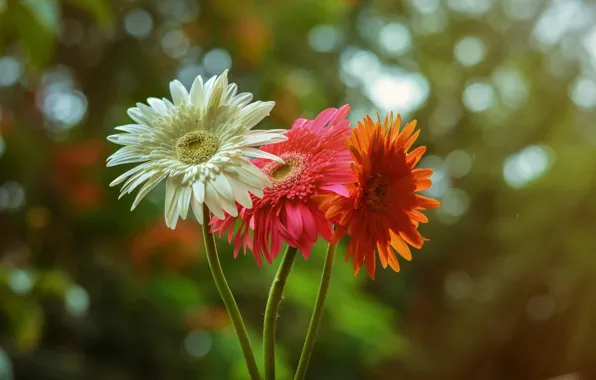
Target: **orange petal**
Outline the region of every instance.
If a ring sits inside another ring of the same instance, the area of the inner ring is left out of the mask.
[[[418,137],[420,133],[420,130],[418,130],[412,134],[408,139],[404,146],[404,150],[407,152],[416,140]]]
[[[395,272],[399,272],[400,271],[400,267],[398,262],[394,254],[391,252],[388,257],[388,261],[389,265]]]
[[[408,212],[408,215],[412,220],[423,223],[427,223],[428,222],[428,218],[423,214],[420,212],[416,210],[413,210]]]
[[[429,179],[425,179],[423,180],[419,180],[416,184],[415,192],[416,191],[421,191],[426,190],[431,187],[432,183],[433,182]]]
[[[410,249],[404,240],[398,235],[393,232],[391,232],[391,246],[405,259],[409,261],[412,259],[412,255]]]
[[[425,197],[417,194],[415,194],[417,204],[417,208],[426,209],[436,208],[440,207],[440,202],[434,199]]]
[[[412,170],[412,175],[416,178],[423,178],[428,177],[433,174],[434,171],[433,170],[428,168],[423,168],[425,169],[416,169]]]
[[[425,152],[427,147],[423,146],[419,146],[411,152],[407,154],[407,156],[406,160],[409,166],[413,168],[418,163]]]
[[[420,234],[416,229],[414,225],[412,225],[409,229],[402,231],[399,232],[399,235],[405,242],[418,249],[422,247],[424,240]]]
[[[386,245],[380,243],[376,245],[379,251],[379,257],[383,268],[385,269],[387,266],[389,253]]]

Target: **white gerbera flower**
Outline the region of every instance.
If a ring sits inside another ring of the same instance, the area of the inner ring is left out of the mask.
[[[142,185],[132,205],[131,211],[161,180],[166,179],[165,220],[168,227],[175,229],[179,217],[186,218],[190,207],[199,223],[204,223],[203,207],[205,203],[210,211],[221,219],[224,219],[224,209],[229,215],[238,216],[236,202],[247,208],[253,207],[249,191],[258,197],[263,197],[263,188],[272,186],[269,179],[249,161],[249,157],[265,158],[283,162],[280,158],[253,147],[285,141],[284,130],[250,130],[269,114],[275,103],[258,101],[250,104],[253,96],[249,93],[237,93],[237,84],[228,84],[227,71],[218,77],[214,76],[204,84],[200,75],[196,78],[189,93],[179,81],[175,80],[169,84],[173,103],[167,99],[148,98],[149,106],[140,103],[128,110],[128,114],[136,123],[115,128],[126,133],[109,136],[107,140],[125,146],[108,158],[107,166],[134,163],[142,163],[113,180],[110,187],[123,183],[120,197]]]

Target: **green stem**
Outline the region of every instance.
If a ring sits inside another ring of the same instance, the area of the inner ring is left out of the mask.
[[[239,340],[249,372],[250,376],[252,380],[259,380],[261,379],[256,361],[250,343],[245,325],[233,295],[225,278],[218,256],[215,244],[215,239],[209,228],[210,212],[207,206],[203,205],[203,210],[205,221],[202,228],[207,258],[214,281],[227,310]]]
[[[263,336],[264,361],[265,369],[265,380],[275,380],[275,341],[276,325],[279,307],[283,296],[283,291],[288,277],[296,256],[298,249],[293,247],[288,246],[277,272],[271,287],[266,307],[264,323]]]
[[[301,380],[305,378],[309,363],[312,354],[321,320],[331,278],[331,274],[335,255],[335,245],[329,244],[326,259],[320,284],[319,292],[316,299],[315,305],[301,355],[295,377],[295,380]]]

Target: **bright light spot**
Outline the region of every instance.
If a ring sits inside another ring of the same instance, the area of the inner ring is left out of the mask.
[[[578,77],[575,81],[571,86],[570,91],[570,96],[573,102],[581,109],[590,109],[596,107],[596,82],[592,78],[586,77]]]
[[[0,187],[0,211],[7,209],[10,201],[10,197],[9,193],[7,189],[3,187]]]
[[[468,273],[461,271],[456,271],[448,274],[444,282],[444,286],[445,292],[453,298],[460,300],[470,296],[474,286],[474,282],[472,278]]]
[[[583,39],[582,43],[586,51],[590,56],[593,68],[596,68],[596,26],[590,29],[590,31],[586,33]]]
[[[47,117],[54,122],[60,123],[67,127],[73,126],[81,121],[85,114],[87,109],[87,100],[83,93],[79,91],[73,91],[52,86],[51,86],[46,89],[45,96],[43,103],[42,110]]]
[[[185,87],[190,88],[195,78],[199,75],[205,75],[204,70],[202,66],[197,64],[188,64],[180,67],[177,73],[177,78]]]
[[[349,79],[353,79],[357,82],[365,82],[371,80],[378,75],[381,65],[379,58],[373,53],[369,51],[351,47],[343,51],[340,57],[340,62],[341,70],[347,74]]]
[[[19,269],[15,269],[10,272],[7,280],[9,286],[14,293],[22,295],[29,293],[33,287],[35,283],[35,279],[28,271]]]
[[[286,81],[288,89],[298,96],[305,96],[311,94],[315,87],[315,80],[312,74],[308,71],[302,69],[298,69],[291,72],[287,77]]]
[[[447,167],[449,173],[452,178],[461,178],[467,175],[471,170],[473,162],[471,156],[466,152],[462,150],[455,150],[449,153],[445,159],[445,164]]]
[[[372,8],[365,8],[358,14],[357,23],[357,28],[361,36],[368,40],[372,41],[376,41],[379,33],[381,29],[385,23],[383,19],[375,12],[370,10]]]
[[[135,37],[140,38],[146,37],[150,34],[153,27],[153,20],[151,14],[147,11],[143,9],[138,8],[132,10],[127,13],[124,20],[124,24],[126,32],[131,35]]]
[[[179,29],[174,29],[167,32],[162,36],[161,40],[161,44],[164,51],[167,55],[173,58],[179,58],[185,55],[190,45],[188,37],[183,30]]]
[[[0,379],[3,380],[13,380],[13,368],[12,363],[10,358],[5,351],[1,348],[0,349]],[[0,4],[1,2],[3,0],[0,0]],[[0,8],[0,13],[1,11],[1,6]]]
[[[312,28],[309,33],[308,36],[309,43],[313,50],[319,52],[328,52],[337,49],[341,45],[343,38],[340,30],[332,25],[319,25]]]
[[[208,354],[211,349],[212,345],[212,339],[209,333],[204,331],[190,331],[184,341],[184,348],[188,354],[192,357],[197,358],[201,358]]]
[[[548,7],[543,12],[536,24],[533,33],[534,38],[543,46],[556,45],[569,30],[584,26],[589,20],[585,6],[581,0],[565,0],[563,1],[552,1]]]
[[[549,295],[533,296],[528,302],[526,306],[526,312],[529,318],[535,321],[545,321],[551,318],[555,311],[556,306],[555,301],[553,297]]]
[[[0,57],[0,87],[7,87],[11,86],[17,82],[20,78],[22,73],[22,65],[20,61],[16,58],[11,56]]]
[[[486,54],[486,46],[484,42],[480,39],[476,37],[465,37],[459,41],[456,45],[454,49],[454,53],[455,57],[462,65],[467,66],[473,66],[481,62],[485,58]]]
[[[426,14],[435,12],[440,6],[440,0],[410,0],[413,6],[421,13],[422,13]]]
[[[423,192],[426,196],[434,198],[441,198],[451,186],[450,179],[447,175],[447,171],[443,160],[437,156],[430,155],[423,158],[418,166],[421,168],[429,168],[433,170],[433,173],[430,177],[432,183],[431,187]]]
[[[394,75],[384,74],[379,76],[369,84],[367,84],[366,93],[373,102],[381,109],[385,111],[397,111],[404,113],[412,111],[423,105],[429,94],[429,84],[425,77],[417,73],[410,73],[406,74],[402,73]]]
[[[433,112],[431,118],[432,122],[430,126],[430,131],[433,137],[439,138],[444,136],[451,132],[460,120],[461,119],[462,111],[460,104],[453,100],[440,100]]]
[[[231,69],[232,61],[230,54],[224,49],[216,48],[206,53],[204,59],[203,63],[206,70],[208,74],[213,75],[220,74],[227,69]]]
[[[463,215],[467,211],[469,204],[469,196],[464,190],[452,188],[447,190],[445,194],[441,198],[441,207],[442,211],[450,215],[455,217],[459,217]]]
[[[407,52],[411,46],[411,36],[408,28],[403,23],[389,23],[382,28],[380,32],[379,39],[380,45],[387,53],[399,56]]]
[[[198,16],[200,9],[199,2],[195,1],[179,0],[170,0],[166,1],[157,1],[158,8],[161,13],[182,23],[188,22],[194,19]]]
[[[4,195],[0,195],[0,208],[4,208],[13,211],[17,210],[24,204],[25,200],[25,190],[21,185],[16,182],[12,181],[7,181],[0,189]]]
[[[532,145],[525,148],[520,152],[510,156],[504,161],[503,172],[505,181],[511,186],[515,188],[520,188],[537,179],[544,174],[550,165],[550,160],[547,151],[542,147],[536,145]]]
[[[7,8],[7,0],[0,0],[0,14],[2,14]]]
[[[65,307],[69,313],[75,316],[82,316],[88,311],[90,303],[90,299],[88,294],[85,289],[78,285],[71,286],[65,293],[64,296]]]
[[[466,107],[470,110],[474,112],[479,112],[487,110],[491,106],[493,102],[494,96],[494,92],[493,88],[490,83],[484,82],[474,82],[466,87],[463,93],[463,102]]]
[[[492,4],[492,0],[448,0],[448,7],[456,12],[470,14],[468,15],[478,16],[483,14],[490,10]]]
[[[416,34],[424,35],[426,36],[439,33],[445,29],[449,21],[447,11],[440,10],[435,12],[422,15],[416,18],[411,25],[411,27]]]
[[[529,95],[529,87],[527,79],[520,70],[500,68],[493,73],[492,77],[493,81],[501,96],[501,98],[504,104],[512,108],[520,108],[525,102]]]
[[[504,6],[506,15],[510,18],[518,20],[526,20],[534,16],[538,8],[539,3],[535,0],[505,0],[503,4]]]

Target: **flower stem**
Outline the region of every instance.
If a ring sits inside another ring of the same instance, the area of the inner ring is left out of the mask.
[[[203,205],[203,211],[205,218],[202,228],[207,258],[214,281],[227,310],[240,343],[248,369],[250,376],[252,380],[259,380],[261,379],[256,361],[250,343],[245,325],[233,295],[225,278],[218,256],[215,244],[215,239],[209,228],[210,212],[207,206]]]
[[[263,336],[264,361],[265,369],[265,380],[275,380],[275,341],[276,325],[279,306],[283,297],[283,293],[285,285],[296,256],[298,248],[288,246],[279,267],[271,287],[266,307],[264,323]]]
[[[320,284],[319,292],[316,299],[315,305],[299,362],[295,377],[295,380],[301,380],[305,378],[309,363],[315,343],[321,320],[331,278],[335,254],[335,245],[329,244],[329,245]]]

